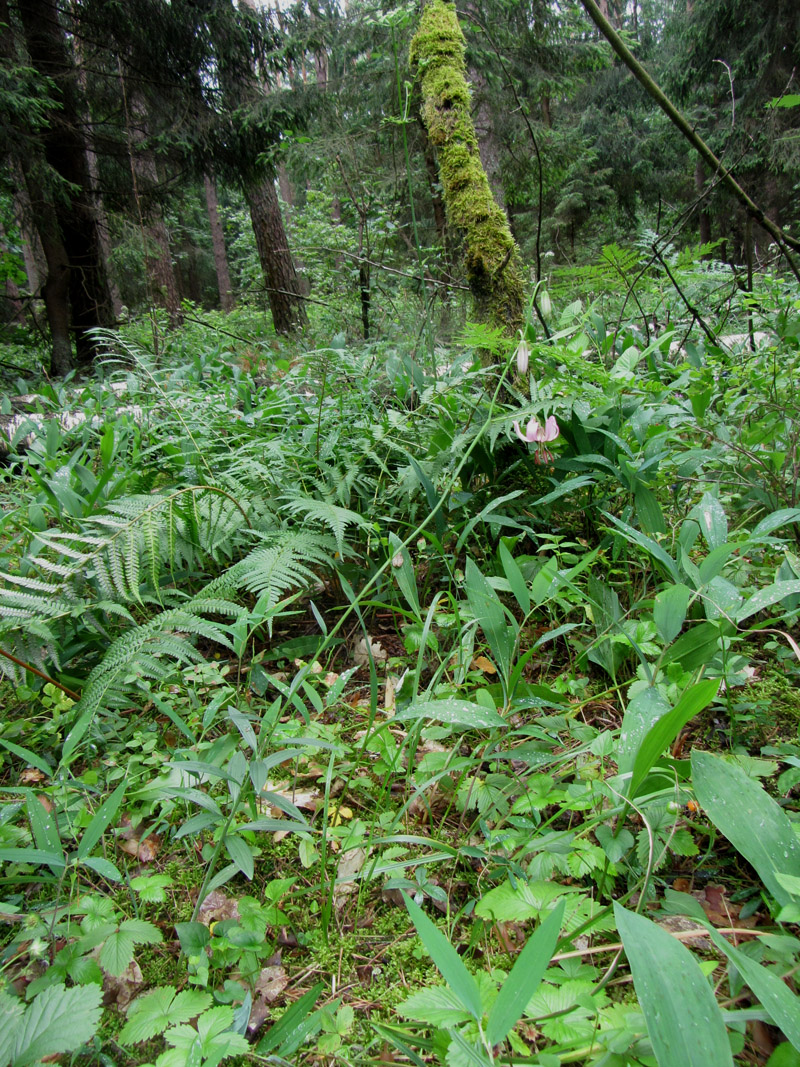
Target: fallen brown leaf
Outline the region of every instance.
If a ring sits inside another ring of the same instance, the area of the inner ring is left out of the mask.
[[[143,975],[137,962],[133,959],[123,973],[117,977],[104,972],[103,985],[103,1004],[107,1007],[114,1004],[121,1010],[125,1010],[143,984]]]
[[[360,872],[369,853],[368,850],[359,847],[350,849],[342,853],[337,868],[337,883],[334,889],[333,898],[334,908],[341,910],[347,899],[357,891],[357,887],[354,876]]]
[[[497,668],[487,657],[480,655],[473,659],[472,666],[488,674],[492,675],[497,673]]]
[[[239,919],[238,906],[238,900],[227,896],[221,890],[214,890],[204,900],[198,912],[198,920],[208,926],[213,922],[228,919]]]
[[[36,768],[28,767],[20,774],[19,782],[26,785],[37,784],[45,780],[45,776],[43,772]]]

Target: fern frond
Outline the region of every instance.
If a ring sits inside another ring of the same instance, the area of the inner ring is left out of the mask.
[[[0,618],[14,617],[19,618],[53,618],[71,614],[75,609],[78,603],[66,599],[37,594],[20,590],[0,588]]]
[[[231,644],[227,634],[217,625],[183,609],[170,609],[160,613],[148,622],[129,631],[114,641],[103,658],[90,673],[76,708],[77,713],[96,712],[111,705],[123,695],[128,686],[127,679],[132,674],[151,677],[164,677],[173,669],[175,663],[196,663],[204,659],[183,634],[196,634],[229,648]]]
[[[315,521],[329,528],[335,538],[340,556],[344,556],[345,552],[344,538],[348,526],[356,526],[360,528],[365,528],[369,525],[366,519],[354,511],[323,501],[311,498],[292,496],[287,499],[286,510],[295,515],[300,514],[304,515],[307,520]]]
[[[52,583],[45,582],[19,574],[9,573],[3,573],[2,580],[10,584],[21,586],[28,589],[52,595],[52,596],[59,595],[63,589],[63,584],[56,585]]]
[[[203,598],[220,596],[232,588],[242,589],[263,597],[268,608],[274,607],[286,593],[293,589],[309,585],[318,579],[313,568],[332,569],[335,544],[329,538],[306,531],[287,531],[267,537],[271,543],[254,549],[243,559],[229,568],[224,574],[207,585],[202,594]]]

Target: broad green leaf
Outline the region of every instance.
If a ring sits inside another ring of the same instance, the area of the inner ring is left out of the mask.
[[[190,989],[177,993],[172,986],[158,987],[139,997],[131,1003],[128,1009],[128,1020],[120,1034],[120,1041],[124,1043],[141,1042],[163,1033],[168,1027],[188,1021],[205,1011],[212,1003],[212,996],[205,992]]]
[[[526,944],[505,981],[490,1012],[486,1032],[489,1043],[493,1046],[502,1042],[522,1015],[528,1002],[538,988],[557,945],[567,900],[562,900],[538,928]]]
[[[668,644],[676,638],[682,629],[692,594],[690,589],[682,583],[677,583],[660,592],[656,597],[654,603],[654,621],[664,642]]]
[[[733,619],[741,605],[743,600],[742,594],[736,586],[718,574],[710,580],[704,595],[706,616],[710,621],[722,617]]]
[[[201,922],[193,921],[175,923],[175,928],[183,953],[188,956],[195,956],[200,954],[210,942],[211,935],[207,926]]]
[[[91,1039],[99,1024],[102,1008],[102,989],[98,984],[68,988],[62,985],[55,985],[38,994],[27,1007],[23,1016],[12,1020],[13,1035],[9,1062],[15,1067],[22,1067],[39,1062],[45,1057],[73,1050]]]
[[[558,560],[552,555],[536,573],[531,583],[530,595],[533,603],[538,607],[553,595],[554,585],[558,578]],[[570,574],[575,573],[571,570]]]
[[[644,1015],[648,1032],[659,1067],[732,1067],[733,1061],[725,1025],[711,988],[691,952],[666,931],[648,919],[628,911],[615,902],[614,914],[631,970],[635,989]]]
[[[526,582],[518,565],[505,544],[501,541],[499,545],[499,556],[510,588],[522,612],[526,615],[530,612],[531,606],[530,597]]]
[[[559,499],[572,494],[572,493],[585,487],[596,483],[596,477],[589,475],[580,475],[572,478],[564,480],[558,487],[549,493],[539,498],[535,501],[533,506],[536,507],[552,503]]]
[[[800,900],[800,877],[788,875],[781,873],[776,876],[778,881],[787,891]]]
[[[790,509],[782,509],[775,512],[761,520],[752,531],[751,538],[759,538],[770,534],[775,530],[794,523],[800,522],[800,509],[794,508]]]
[[[690,671],[704,665],[711,660],[718,650],[718,644],[722,634],[719,623],[713,622],[703,622],[693,626],[679,637],[665,652],[663,663],[679,662],[685,670]]]
[[[713,700],[718,691],[720,683],[718,679],[706,679],[692,686],[683,693],[677,705],[660,718],[650,727],[635,756],[630,786],[629,796],[634,798],[658,758],[679,734],[681,729]]]
[[[225,848],[234,864],[237,868],[248,880],[252,880],[254,872],[254,859],[251,849],[241,837],[235,834],[228,834],[225,839]]]
[[[46,761],[29,750],[10,741],[0,738],[0,744],[24,761],[42,772],[46,778],[51,778],[53,774],[53,770]]]
[[[502,676],[507,679],[511,669],[511,658],[514,642],[510,634],[508,617],[496,593],[471,558],[467,558],[465,570],[465,589],[471,610],[482,629]]]
[[[55,815],[52,811],[47,811],[40,800],[36,796],[29,794],[26,799],[26,808],[34,841],[38,849],[44,852],[52,853],[59,857],[59,861],[54,864],[49,864],[51,871],[56,874],[64,867],[63,851]]]
[[[792,896],[777,879],[778,874],[800,877],[800,842],[788,817],[776,802],[738,766],[712,754],[695,749],[691,755],[693,782],[697,799],[712,822],[756,870],[769,892],[783,907],[792,902]]]
[[[506,726],[505,720],[495,711],[476,703],[455,699],[444,699],[417,702],[397,713],[394,721],[402,721],[410,719],[431,719],[444,723],[463,726],[472,729],[488,729]]]
[[[650,686],[635,695],[628,705],[622,721],[617,759],[618,771],[621,776],[632,773],[637,754],[646,736],[655,723],[670,711],[670,704],[657,688]]]
[[[653,535],[666,532],[666,525],[663,513],[655,493],[647,486],[643,484],[638,484],[635,492],[634,503],[637,520],[646,534]]]
[[[477,982],[467,969],[461,958],[452,945],[417,905],[405,894],[405,903],[421,941],[450,988],[473,1018],[479,1021],[482,1016],[482,1003]]]
[[[736,614],[735,621],[739,623],[759,612],[768,608],[790,596],[800,592],[800,580],[788,580],[776,582],[756,592],[744,603]]]
[[[115,817],[121,805],[128,783],[124,778],[121,783],[103,803],[92,818],[82,837],[77,850],[78,859],[84,859],[89,855],[100,840],[103,834]]]
[[[102,857],[87,857],[82,861],[82,865],[89,868],[97,873],[102,877],[110,881],[119,882],[123,882],[123,876],[116,866],[110,861]]]
[[[800,106],[800,94],[786,94],[780,97],[774,98],[767,102],[764,106],[768,108],[792,108]]]
[[[800,998],[787,986],[783,980],[732,945],[708,923],[705,923],[709,935],[716,945],[732,962],[746,983],[769,1014],[775,1024],[796,1049],[800,1052]]]
[[[392,567],[391,572],[411,609],[418,619],[422,614],[418,596],[416,578],[409,554],[407,549],[402,547],[402,542],[392,531],[389,535],[389,543],[392,556]],[[398,561],[400,566],[395,566]]]
[[[724,509],[719,499],[710,492],[706,492],[699,503],[690,512],[689,517],[695,519],[699,525],[710,550],[718,549],[727,541],[728,533],[728,524]]]
[[[476,1042],[470,1041],[458,1030],[453,1030],[450,1035],[451,1043],[447,1056],[448,1067],[494,1067],[494,1061],[490,1053]]]

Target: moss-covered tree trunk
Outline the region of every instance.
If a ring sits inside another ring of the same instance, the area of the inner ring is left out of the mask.
[[[423,120],[437,152],[440,177],[447,214],[451,225],[463,235],[466,273],[479,319],[513,334],[523,323],[524,291],[521,260],[505,214],[494,199],[480,158],[477,138],[470,110],[470,92],[466,75],[464,38],[459,25],[454,5],[443,0],[432,0],[423,13],[410,50],[411,64],[421,88]]]

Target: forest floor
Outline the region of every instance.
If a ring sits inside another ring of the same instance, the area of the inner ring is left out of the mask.
[[[214,1067],[218,1062],[328,1063],[653,1065],[800,1064],[797,975],[800,959],[800,582],[796,368],[800,355],[800,301],[775,300],[756,346],[674,345],[675,331],[647,344],[632,323],[610,331],[571,304],[551,342],[531,340],[530,371],[519,376],[510,346],[496,339],[495,366],[486,368],[480,331],[435,358],[383,343],[276,351],[256,336],[243,345],[196,325],[174,335],[155,358],[136,327],[114,341],[111,357],[91,380],[27,385],[31,438],[2,477],[1,650],[8,657],[0,733],[0,964],[7,988],[0,995],[0,1067],[73,1051],[72,1063]]]

